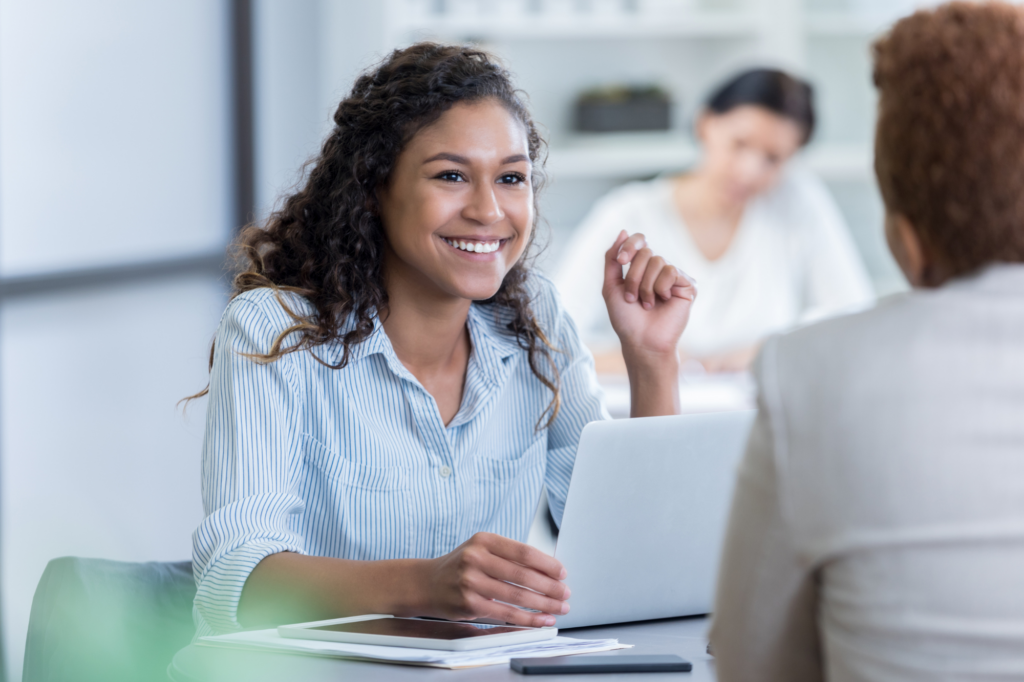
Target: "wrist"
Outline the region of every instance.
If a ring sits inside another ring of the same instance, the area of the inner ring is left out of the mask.
[[[623,352],[626,363],[630,386],[631,402],[630,417],[649,417],[679,414],[680,410],[679,381],[679,358],[674,349],[670,353],[637,351],[627,352],[625,348]]]
[[[679,354],[675,348],[668,350],[654,350],[629,346],[624,344],[622,348],[622,354],[629,375],[646,376],[655,375],[665,377],[675,381],[680,367]]]
[[[398,616],[421,616],[430,614],[429,579],[431,560],[418,559],[391,560],[387,578],[381,582],[386,586],[380,593],[376,605],[367,612],[381,613]]]

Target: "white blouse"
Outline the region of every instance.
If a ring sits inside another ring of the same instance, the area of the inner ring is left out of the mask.
[[[555,279],[566,307],[577,324],[584,341],[594,348],[607,349],[618,344],[600,295],[604,254],[621,230],[643,233],[653,250],[696,280],[699,294],[679,347],[686,353],[699,357],[749,346],[771,334],[841,312],[866,307],[874,300],[870,282],[841,216],[822,181],[801,167],[791,163],[776,186],[749,203],[727,253],[715,260],[708,260],[693,240],[674,203],[671,178],[625,184],[598,201],[572,238]]]

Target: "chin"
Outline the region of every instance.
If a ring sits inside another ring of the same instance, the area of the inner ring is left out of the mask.
[[[470,281],[456,282],[452,283],[450,291],[459,297],[473,301],[482,301],[487,300],[496,295],[500,288],[503,280],[499,280],[491,282]]]

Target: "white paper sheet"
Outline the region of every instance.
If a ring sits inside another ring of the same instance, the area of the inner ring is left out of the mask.
[[[447,668],[459,668],[506,664],[514,657],[549,657],[606,651],[632,647],[620,643],[615,639],[584,640],[558,636],[550,640],[469,651],[447,651],[294,639],[281,637],[275,628],[199,638],[197,645],[237,649],[273,651],[328,657],[343,658]]]

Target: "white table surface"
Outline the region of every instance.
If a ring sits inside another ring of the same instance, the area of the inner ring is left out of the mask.
[[[571,674],[567,675],[523,676],[502,665],[460,670],[453,670],[319,658],[273,652],[249,652],[192,645],[178,652],[168,670],[169,678],[175,682],[279,682],[297,680],[316,682],[405,680],[421,682],[455,682],[513,680],[520,682],[533,679],[543,682],[550,680],[613,682],[621,680],[660,682],[684,681],[691,682],[711,682],[715,680],[713,658],[706,653],[706,633],[708,622],[703,616],[566,630],[561,634],[579,638],[616,638],[635,647],[596,655],[616,656],[634,654],[676,654],[693,663],[693,670],[688,673]]]
[[[753,409],[756,405],[756,387],[752,376],[747,373],[706,374],[701,372],[687,371],[680,376],[680,407],[683,414]],[[605,404],[611,416],[615,418],[624,418],[629,416],[630,408],[630,390],[626,375],[600,374],[598,381],[605,394]]]

